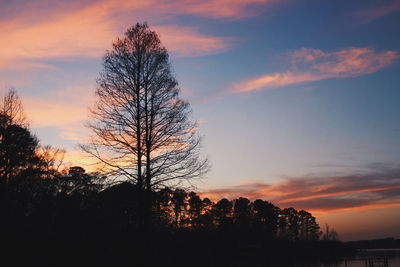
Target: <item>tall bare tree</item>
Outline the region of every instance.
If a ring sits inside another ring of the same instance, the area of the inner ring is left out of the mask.
[[[139,23],[127,30],[124,37],[115,41],[111,50],[106,53],[103,63],[103,69],[97,82],[98,86],[96,91],[97,101],[95,106],[91,111],[94,121],[88,125],[93,132],[89,144],[81,146],[83,150],[98,159],[114,177],[124,176],[136,184],[140,188],[149,190],[164,185],[169,185],[201,176],[208,170],[208,161],[199,156],[200,139],[197,133],[197,124],[191,120],[190,115],[191,111],[189,103],[179,98],[179,91],[178,84],[172,72],[167,49],[163,47],[157,34],[149,29],[148,25]]]

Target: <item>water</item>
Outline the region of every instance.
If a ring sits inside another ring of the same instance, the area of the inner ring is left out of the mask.
[[[244,262],[240,262],[231,266],[238,267],[248,267],[246,266],[255,267],[313,267],[384,267],[383,263],[379,264],[371,265],[366,264],[365,259],[376,258],[387,258],[388,267],[400,267],[400,249],[378,249],[374,250],[370,249],[371,250],[365,250],[359,251],[355,257],[347,259],[347,261],[343,260],[338,260],[337,262],[333,262],[307,263],[301,263],[299,262],[294,264],[272,263],[258,262],[260,261],[253,262],[249,262],[247,258]]]
[[[278,261],[268,261],[268,257],[261,257],[259,258],[251,256],[249,257],[238,257],[232,264],[224,265],[200,265],[203,266],[219,266],[242,267],[384,267],[383,262],[373,265],[369,265],[368,259],[375,258],[383,258],[387,259],[388,267],[400,267],[400,249],[370,249],[368,250],[360,250],[353,258],[348,258],[346,263],[344,259],[341,260],[339,259],[327,262],[321,261],[317,261],[313,262],[309,261],[308,263],[299,261],[297,261],[290,263],[292,259],[286,258],[286,260]],[[367,259],[367,265],[365,260],[365,259]]]
[[[389,267],[400,267],[400,249],[370,249],[366,250],[361,250],[355,258],[362,259],[374,257],[384,258],[385,257],[387,258]],[[353,260],[349,259],[348,261],[347,259],[347,266],[344,260],[336,264],[323,264],[319,267],[369,267],[368,262],[366,266],[366,264],[365,260]],[[379,265],[374,265],[374,267],[379,267],[384,266],[381,264]]]

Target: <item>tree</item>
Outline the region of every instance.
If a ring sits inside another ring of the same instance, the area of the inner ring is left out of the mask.
[[[232,224],[233,220],[233,213],[232,211],[233,207],[233,203],[224,197],[223,199],[219,200],[214,206],[213,212],[215,217],[216,223],[222,228],[224,228],[229,225]]]
[[[279,209],[270,202],[258,199],[253,202],[254,222],[254,225],[256,229],[264,232],[268,238],[272,239],[276,236],[278,217]]]
[[[22,103],[15,89],[14,88],[10,88],[7,94],[4,96],[2,101],[0,105],[0,115],[2,118],[2,122],[1,120],[2,125],[6,125],[4,124],[11,125],[19,125],[19,126],[27,128],[28,124],[26,120],[26,117],[24,112],[23,109]]]
[[[201,159],[199,154],[200,140],[196,130],[198,125],[190,120],[191,109],[188,103],[179,98],[179,91],[178,84],[172,72],[167,51],[162,45],[157,34],[149,29],[148,24],[137,24],[126,31],[124,38],[115,41],[111,50],[106,53],[103,63],[103,69],[97,82],[98,86],[96,91],[97,103],[91,111],[94,122],[88,125],[93,132],[90,142],[81,148],[97,159],[113,177],[123,176],[136,184],[138,188],[150,191],[154,188],[166,185],[176,184],[184,180],[202,176],[208,169],[208,159]]]
[[[329,228],[331,227],[327,224],[326,223],[325,232],[323,233],[319,233],[322,234],[322,240],[329,241],[338,241],[339,239],[339,237],[337,231],[333,228]]]
[[[1,102],[0,113],[0,176],[7,179],[20,175],[28,170],[36,169],[42,166],[43,162],[37,153],[39,147],[39,143],[36,137],[32,135],[27,127],[27,125],[21,102],[15,90],[11,88]]]
[[[188,207],[189,205],[188,212],[188,218],[190,222],[189,226],[192,228],[197,228],[201,226],[201,217],[203,209],[203,202],[199,196],[194,192],[190,192],[188,195]]]
[[[320,228],[316,221],[316,218],[310,213],[306,211],[302,210],[298,211],[299,221],[300,239],[303,240],[318,240],[319,238],[320,232]]]
[[[36,156],[36,151],[38,144],[37,140],[27,129],[15,124],[9,125],[4,125],[3,122],[0,128],[0,176],[8,179],[9,178],[14,177],[20,174],[24,171],[36,165],[40,165],[40,158]],[[0,117],[1,121],[8,118]]]
[[[177,228],[182,227],[184,224],[186,218],[185,217],[184,211],[188,210],[187,209],[187,201],[186,203],[187,194],[184,190],[180,189],[175,189],[172,194],[171,203],[172,201],[172,206],[175,218],[174,219]]]
[[[251,218],[251,203],[249,199],[241,197],[238,197],[240,198],[234,200],[233,210],[234,220],[235,223],[239,228],[244,229],[248,228],[250,224]]]
[[[299,220],[299,212],[295,209],[291,207],[290,208],[286,208],[281,210],[279,217],[279,221],[278,223],[281,229],[280,228],[280,233],[281,237],[285,238],[291,241],[295,241],[299,240],[299,233],[300,229]]]
[[[68,169],[68,173],[63,175],[58,175],[53,179],[55,183],[56,187],[57,193],[72,194],[77,193],[83,195],[88,195],[94,192],[98,192],[103,188],[102,181],[102,177],[95,173],[91,174],[86,173],[85,169],[79,166],[73,166]]]

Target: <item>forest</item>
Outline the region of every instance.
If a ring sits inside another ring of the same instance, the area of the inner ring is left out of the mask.
[[[95,172],[86,172],[82,166],[66,166],[63,162],[63,150],[44,145],[32,133],[20,99],[16,91],[12,89],[2,99],[0,105],[0,233],[6,248],[3,252],[4,257],[19,263],[52,263],[56,265],[84,264],[118,266],[291,266],[300,262],[318,263],[323,260],[336,260],[353,251],[339,240],[336,231],[327,227],[324,233],[312,213],[292,208],[281,208],[263,199],[250,200],[246,198],[212,200],[181,185],[185,181],[203,176],[209,167],[206,159],[201,159],[199,152],[200,139],[196,134],[197,125],[189,120],[189,104],[180,99],[177,83],[170,70],[167,51],[161,45],[157,35],[148,28],[147,24],[138,24],[128,30],[124,39],[118,39],[104,59],[104,69],[99,78],[96,93],[99,102],[93,112],[97,121],[89,126],[94,135],[90,143],[81,145],[82,149],[104,164]]]
[[[150,191],[139,189],[135,184],[125,181],[117,183],[110,183],[105,175],[100,173],[86,173],[83,167],[75,166],[60,170],[59,162],[63,152],[48,146],[42,147],[37,138],[30,131],[23,113],[21,103],[15,91],[11,90],[3,100],[1,113],[0,144],[0,210],[2,217],[0,224],[1,237],[10,245],[7,249],[16,248],[30,254],[34,258],[41,255],[38,250],[46,249],[46,260],[53,261],[63,257],[68,263],[76,257],[103,262],[103,257],[112,262],[129,262],[132,253],[164,255],[172,263],[189,261],[195,255],[209,253],[211,257],[200,260],[203,264],[210,264],[206,260],[221,262],[229,261],[225,255],[236,251],[244,254],[262,250],[277,250],[268,256],[270,261],[283,260],[275,257],[288,249],[299,257],[306,251],[315,255],[334,258],[339,254],[344,252],[336,232],[329,229],[322,234],[314,216],[308,212],[291,208],[280,208],[267,201],[259,199],[252,201],[242,197],[233,200],[223,199],[215,202],[192,191],[166,187]],[[151,206],[151,212],[144,215],[141,206],[144,201],[138,198],[140,194]],[[324,248],[326,255],[313,253]],[[157,256],[156,263],[164,257]],[[109,250],[110,255],[102,254]],[[172,250],[178,250],[178,256]]]

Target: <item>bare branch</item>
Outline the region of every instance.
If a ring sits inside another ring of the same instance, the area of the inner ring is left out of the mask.
[[[90,142],[86,145],[81,146],[83,150],[103,164],[109,173],[115,176],[122,176],[134,182],[141,188],[151,189],[157,187],[179,183],[185,180],[201,177],[208,171],[209,167],[207,159],[201,159],[199,151],[201,141],[197,134],[197,124],[190,119],[190,104],[180,99],[178,84],[172,72],[167,51],[162,45],[156,33],[150,30],[147,24],[138,24],[127,30],[123,39],[117,39],[112,49],[106,53],[103,62],[103,69],[97,82],[98,87],[96,91],[97,103],[91,110],[93,122],[87,125],[93,132]]]

